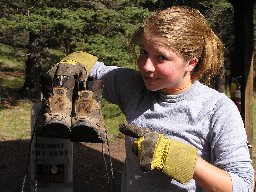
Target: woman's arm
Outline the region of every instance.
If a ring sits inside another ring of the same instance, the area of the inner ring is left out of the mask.
[[[210,164],[204,160],[200,157],[198,157],[197,160],[193,177],[197,184],[202,187],[202,188],[208,192],[232,192],[232,183],[230,175],[225,171],[218,168]]]
[[[210,130],[209,135],[209,139],[211,150],[211,162],[209,163],[201,158],[197,160],[193,177],[198,184],[208,192],[214,191],[241,192],[251,192],[254,181],[254,173],[249,153],[246,142],[246,134],[243,122],[238,110],[231,100],[223,98],[217,102],[214,114],[211,119],[212,128]]]

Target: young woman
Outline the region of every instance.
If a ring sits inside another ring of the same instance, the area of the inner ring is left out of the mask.
[[[223,64],[223,46],[220,40],[211,29],[206,20],[200,12],[194,9],[186,7],[172,7],[165,10],[157,12],[149,17],[144,24],[134,35],[132,39],[132,46],[135,50],[137,46],[141,49],[137,60],[139,71],[111,66],[107,66],[100,62],[96,62],[90,74],[94,78],[104,80],[104,86],[103,97],[110,102],[119,105],[129,124],[139,127],[147,127],[151,132],[162,134],[168,143],[168,149],[177,144],[179,151],[170,150],[164,155],[165,159],[160,159],[164,166],[151,167],[146,171],[141,169],[141,161],[144,148],[139,155],[140,161],[132,149],[134,138],[126,136],[126,159],[122,182],[122,192],[138,192],[197,191],[240,192],[253,190],[254,173],[246,143],[247,139],[242,119],[236,106],[226,95],[208,87],[201,83],[216,74]],[[156,144],[160,144],[159,136]]]

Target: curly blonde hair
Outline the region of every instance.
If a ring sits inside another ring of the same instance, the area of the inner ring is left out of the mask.
[[[195,57],[199,58],[199,62],[194,70],[192,74],[194,78],[200,79],[206,82],[212,77],[217,74],[218,70],[223,66],[224,60],[224,56],[223,45],[221,41],[212,30],[210,26],[205,18],[198,10],[192,8],[186,7],[174,6],[164,10],[156,12],[150,16],[146,19],[144,25],[139,28],[134,34],[131,40],[131,48],[135,54],[135,47],[140,44],[141,37],[145,33],[157,37],[165,38],[170,46],[170,47],[175,49],[187,61]]]

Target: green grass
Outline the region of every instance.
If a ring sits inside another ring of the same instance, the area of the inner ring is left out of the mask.
[[[11,47],[6,45],[0,44],[0,71],[10,73],[12,74],[4,76],[6,75],[0,77],[0,93],[1,97],[0,104],[0,125],[1,129],[0,136],[0,140],[11,140],[28,139],[30,136],[30,109],[32,105],[31,101],[23,100],[18,100],[14,98],[18,93],[18,91],[22,86],[24,82],[24,76],[22,71],[24,71],[25,61],[26,55],[24,50],[20,49],[15,49],[15,50]]]
[[[30,111],[32,104],[31,102],[27,101],[19,101],[18,105],[8,108],[0,108],[0,125],[1,129],[0,136],[0,140],[20,140],[29,139],[31,130],[30,125]]]
[[[27,55],[26,50],[22,49],[17,49],[19,48],[14,49],[10,46],[4,45],[5,44],[0,44],[0,71],[23,71],[24,69],[24,63],[27,57]]]
[[[7,79],[4,79],[0,77],[1,82],[1,86],[2,88],[6,87],[6,89],[18,89],[23,85],[24,81],[24,77],[23,76],[15,77],[10,77],[12,76],[8,77]]]
[[[119,136],[119,132],[118,128],[120,123],[124,122],[125,118],[118,106],[114,104],[109,103],[105,100],[103,98],[102,103],[103,114],[105,122],[105,123],[107,130],[108,134],[113,137],[114,136]]]

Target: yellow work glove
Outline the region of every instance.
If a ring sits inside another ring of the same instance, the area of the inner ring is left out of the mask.
[[[193,177],[195,166],[197,159],[197,155],[198,149],[192,146],[172,139],[166,138],[161,134],[155,132],[151,132],[146,128],[140,128],[126,124],[121,124],[119,129],[123,134],[137,138],[134,141],[132,147],[133,152],[138,156],[141,170],[145,172],[155,169],[157,169],[161,171],[168,176],[174,179],[183,184],[187,183]]]
[[[85,66],[87,72],[90,73],[91,70],[98,59],[97,57],[85,52],[79,51],[77,51],[70,54],[63,58],[60,62],[61,63],[75,64],[79,63]]]

